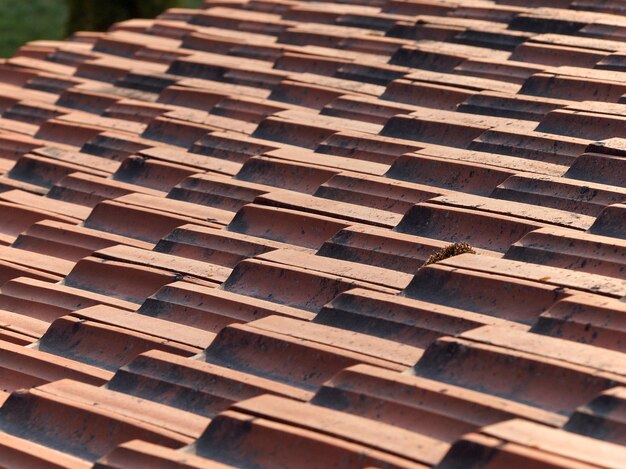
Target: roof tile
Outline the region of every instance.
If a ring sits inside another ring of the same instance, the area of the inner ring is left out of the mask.
[[[624,327],[624,128],[626,26],[619,1],[557,0],[509,1],[385,0],[309,3],[298,0],[204,0],[201,9],[172,8],[155,19],[122,21],[103,33],[77,33],[67,40],[30,42],[0,65],[0,466],[95,467],[504,467],[621,467],[623,461]],[[454,242],[469,242],[472,253],[450,256],[460,249]]]

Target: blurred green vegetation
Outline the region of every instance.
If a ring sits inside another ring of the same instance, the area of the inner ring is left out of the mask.
[[[78,30],[105,30],[114,22],[132,18],[147,18],[154,17],[167,8],[178,7],[198,7],[203,0],[0,0],[0,57],[11,57],[20,46],[29,41],[40,39],[61,39]]]
[[[66,24],[68,17],[68,10],[64,0],[30,0],[26,1],[0,0],[0,56],[5,57],[13,55],[14,51],[27,41],[41,38],[52,39],[59,39],[65,36]]]

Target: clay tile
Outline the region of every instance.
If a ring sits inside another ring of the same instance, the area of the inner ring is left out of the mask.
[[[0,330],[1,340],[19,345],[28,345],[40,338],[45,332],[48,326],[47,322],[10,311],[0,310]]]
[[[563,136],[535,131],[535,123],[532,124],[533,129],[504,127],[497,127],[484,132],[470,143],[468,149],[535,160],[559,165],[570,166],[579,155],[584,152],[591,141],[575,137]]]
[[[142,326],[138,327],[133,319],[134,313],[118,313],[110,307],[98,306],[92,308],[88,308],[83,312],[77,312],[75,316],[65,316],[55,320],[36,345],[39,350],[113,372],[130,361],[139,353],[153,349],[162,350],[188,357],[200,352],[202,348],[197,343],[206,345],[213,337],[202,330],[202,340],[197,340],[201,331],[181,326],[167,325],[167,334],[160,330],[167,324],[156,319],[140,318]],[[196,341],[195,345],[179,342],[182,328],[195,332],[195,341],[189,334],[185,342]],[[98,320],[103,312],[107,316],[103,323]],[[155,330],[160,332],[155,335]]]
[[[515,172],[484,165],[425,156],[420,153],[427,153],[426,150],[416,154],[404,155],[397,159],[386,174],[387,177],[438,187],[481,195],[489,195],[500,184],[512,176]]]
[[[99,469],[110,469],[117,468],[140,469],[148,464],[153,467],[160,467],[160,465],[166,465],[170,467],[191,468],[198,469],[205,468],[209,464],[211,468],[218,469],[233,469],[233,467],[191,454],[188,452],[184,453],[167,447],[146,442],[142,440],[133,440],[119,445],[106,455],[99,459],[92,467]]]
[[[148,148],[138,151],[139,156],[145,157],[153,160],[182,165],[186,167],[197,168],[196,173],[207,171],[210,173],[215,173],[233,176],[241,169],[241,165],[235,162],[228,161],[220,157],[207,156],[189,152],[172,147],[155,147]]]
[[[120,309],[131,311],[137,308],[136,304],[60,284],[56,284],[27,277],[21,277],[10,280],[4,284],[0,298],[0,307],[5,310],[17,313],[23,316],[50,323],[57,318],[79,309],[97,305],[108,305]]]
[[[559,287],[497,275],[491,272],[471,272],[444,265],[440,262],[419,270],[409,285],[403,292],[404,296],[422,301],[466,310],[532,325],[540,314],[548,309],[557,301],[567,296],[567,292]],[[483,295],[484,288],[493,289],[494,294],[487,297]],[[493,257],[474,255],[484,259],[498,260]],[[520,298],[530,298],[526,301],[521,302]]]
[[[593,153],[584,153],[577,158],[569,169],[564,175],[564,177],[585,181],[622,187],[626,187],[626,161],[623,157],[591,152]]]
[[[409,80],[405,78],[407,77],[391,81],[382,97],[390,100],[413,105],[453,111],[457,108],[457,106],[475,94],[475,90],[470,90],[433,83],[427,83]]]
[[[525,172],[548,176],[561,176],[566,168],[562,165],[528,159],[524,157],[519,157],[508,155],[504,158],[499,154],[473,150],[458,149],[437,145],[431,145],[429,144],[415,153],[432,157],[442,160],[448,159],[457,161],[483,165],[512,171],[516,173],[521,172]]]
[[[589,233],[618,238],[622,239],[626,239],[626,236],[624,230],[625,223],[624,219],[626,215],[626,204],[616,204],[607,207],[600,213],[595,221],[588,231]]]
[[[25,230],[34,223],[45,219],[75,224],[79,221],[68,216],[57,214],[43,208],[39,208],[26,206],[16,203],[0,201],[0,212],[5,222],[0,230],[0,239],[7,245],[13,242],[20,233]]]
[[[25,467],[35,467],[39,465],[53,465],[70,469],[88,469],[92,464],[78,458],[30,441],[27,439],[21,438],[2,432],[1,434],[0,453],[3,458],[9,459],[13,464]]]
[[[258,418],[270,420],[277,420],[300,428],[313,430],[331,436],[358,442],[368,447],[427,464],[431,464],[440,458],[447,445],[432,438],[389,426],[381,422],[376,422],[328,409],[301,403],[278,397],[268,396],[261,396],[240,403],[233,406],[233,410],[250,414]],[[210,426],[206,433],[210,433]],[[360,431],[354,432],[357,427]]]
[[[316,467],[330,467],[340,465],[370,465],[374,467],[394,466],[418,469],[424,469],[430,466],[380,451],[349,439],[343,439],[308,429],[233,411],[226,411],[216,417],[194,449],[194,453],[212,461],[216,460],[221,464],[231,464],[236,467],[244,466],[251,463],[276,464],[287,466],[295,464],[301,459],[303,450],[310,454],[310,463]]]
[[[234,179],[218,174],[199,174],[188,177],[172,188],[168,194],[168,198],[204,205],[235,212],[254,200],[259,195],[273,190],[273,188],[262,185]]]
[[[448,243],[442,241],[361,225],[346,227],[326,241],[318,251],[318,255],[340,259],[353,261],[408,273],[415,273],[432,254],[445,247]],[[481,254],[488,255],[494,254],[489,251],[478,250]]]
[[[69,174],[79,171],[102,177],[106,177],[110,174],[106,172],[84,166],[56,160],[35,155],[23,155],[8,173],[6,177],[46,188],[50,188]]]
[[[1,194],[0,199],[6,202],[16,203],[27,207],[40,208],[64,217],[67,220],[84,220],[89,214],[89,209],[85,207],[69,203],[46,198],[20,190],[12,190]]]
[[[622,416],[624,409],[626,396],[624,387],[618,387],[602,392],[588,403],[578,408],[563,428],[568,431],[594,438],[623,445],[625,440],[625,430]]]
[[[536,129],[539,131],[562,135],[566,135],[593,140],[599,140],[614,137],[626,138],[626,131],[624,131],[626,120],[623,115],[611,114],[603,114],[592,112],[580,111],[568,108],[550,111]],[[615,105],[625,109],[626,105]]]
[[[578,101],[587,100],[603,101],[616,103],[626,91],[626,86],[623,82],[611,81],[609,77],[605,80],[593,76],[585,77],[562,75],[557,73],[537,73],[530,77],[523,85],[519,93],[552,98],[574,100]]]
[[[147,44],[151,46],[159,46],[163,47],[176,48],[180,45],[180,41],[156,36],[124,31],[114,31],[109,34],[97,40],[93,47],[93,51],[103,52],[109,54],[125,56],[130,57]]]
[[[231,292],[205,285],[199,285],[187,282],[176,282],[164,286],[146,299],[138,310],[140,314],[194,327],[216,333],[228,324],[243,323],[270,315],[281,315],[306,320],[313,319],[313,314],[304,310]]]
[[[299,148],[281,148],[274,150],[268,151],[262,156],[298,163],[310,164],[336,172],[340,170],[348,171],[358,173],[382,176],[388,169],[387,165],[347,157],[335,156],[330,156],[316,152]]]
[[[502,324],[513,328],[518,326],[507,321],[511,316],[501,319],[484,310],[476,313],[461,309],[462,305],[447,305],[361,289],[354,289],[340,294],[322,308],[315,318],[314,322],[370,335],[425,349],[440,336],[451,335],[486,324]]]
[[[141,62],[131,59],[109,56],[104,56],[101,58],[84,62],[76,68],[76,76],[112,83],[134,70],[147,70],[153,73],[163,73],[168,69],[167,65],[158,64],[146,62]]]
[[[57,104],[70,108],[77,109],[88,112],[99,113],[104,112],[109,106],[123,98],[115,96],[112,96],[107,93],[83,89],[77,87],[73,87],[62,91],[58,99]]]
[[[472,141],[490,128],[490,124],[482,123],[474,119],[468,120],[466,117],[462,123],[459,118],[464,118],[463,114],[437,110],[430,112],[419,113],[415,115],[397,115],[390,118],[381,132],[383,136],[405,138],[425,143],[439,143],[445,141],[449,146],[467,148]]]
[[[73,263],[59,258],[38,253],[35,253],[11,247],[0,246],[0,259],[16,264],[28,267],[33,266],[42,271],[53,275],[64,276],[72,269]]]
[[[411,104],[406,104],[386,101],[377,98],[365,96],[341,95],[324,106],[321,114],[348,119],[353,119],[374,124],[384,125],[389,118],[397,114],[405,114],[413,111],[417,108]]]
[[[319,145],[324,140],[338,130],[338,129],[307,123],[299,122],[277,117],[270,116],[261,122],[253,135],[254,137],[303,147],[313,149]]]
[[[216,131],[206,135],[199,140],[195,142],[191,149],[195,153],[206,155],[237,163],[243,163],[252,156],[259,155],[265,152],[283,147],[287,145],[262,139],[258,139],[234,133]]]
[[[546,450],[536,448],[532,446],[526,446],[477,433],[470,433],[457,440],[445,457],[436,468],[441,469],[482,468],[511,467],[517,465],[542,469],[564,468],[590,469],[595,466],[596,460],[592,466],[581,461],[558,455]]]
[[[484,256],[473,256],[468,253],[441,261],[444,265],[468,268],[472,270],[487,272],[523,279],[531,280],[573,289],[615,297],[620,297],[626,294],[626,279],[616,278],[582,272],[574,272],[567,269],[533,264],[505,259],[497,259]],[[489,265],[489,269],[485,269],[485,265]]]
[[[230,59],[216,54],[201,53],[201,55],[186,57],[175,60],[167,70],[168,74],[175,76],[179,75],[196,78],[219,81],[223,79],[231,83],[248,86],[255,86],[268,89],[273,87],[286,77],[286,72],[277,71],[270,68],[271,63],[254,59],[234,58]],[[173,83],[169,83],[162,87],[168,86]]]
[[[84,223],[85,227],[99,230],[118,235],[125,236],[152,243],[156,243],[175,228],[190,223],[198,224],[206,226],[222,226],[217,217],[221,217],[227,212],[220,210],[207,208],[206,215],[197,210],[198,206],[194,206],[195,216],[177,215],[174,203],[184,204],[186,203],[167,199],[157,198],[146,206],[141,203],[133,204],[131,199],[126,199],[122,197],[113,201],[105,201],[98,204]],[[160,210],[151,204],[157,201],[163,201],[163,206],[169,203],[172,209],[168,210]],[[138,216],[143,217],[144,223],[141,227],[136,226],[131,222]],[[181,205],[183,214],[187,205]],[[227,217],[232,219],[232,213]],[[127,201],[132,203],[123,203]]]
[[[0,411],[4,431],[19,437],[25,437],[23,422],[30,422],[28,435],[32,440],[49,448],[63,451],[86,461],[93,461],[107,453],[121,443],[140,437],[148,441],[176,448],[189,443],[203,431],[209,419],[108,390],[70,380],[63,380],[26,391],[12,394]],[[73,427],[65,422],[73,416],[79,416],[84,423],[83,430],[79,435],[73,434]],[[53,418],[41,418],[42,414]]]
[[[623,276],[626,269],[626,243],[618,239],[569,231],[557,228],[543,228],[528,234],[512,245],[505,255],[506,258],[581,271],[619,278]]]
[[[511,60],[536,63],[551,66],[561,66],[565,65],[589,68],[593,68],[596,64],[607,56],[610,52],[594,49],[596,48],[585,48],[584,43],[579,45],[573,46],[541,41],[541,37],[550,35],[539,35],[523,43],[519,44],[511,55]]]
[[[178,275],[187,276],[197,279],[202,279],[213,282],[223,282],[230,272],[230,269],[221,266],[209,264],[208,262],[195,261],[188,259],[179,259],[178,257],[159,252],[151,251],[129,246],[118,245],[105,248],[94,253],[94,257],[118,261],[123,261],[128,263],[157,268],[174,272]]]
[[[521,13],[514,18],[509,25],[511,29],[527,31],[539,33],[574,34],[588,23],[593,22],[594,17],[601,17],[601,15],[587,12],[570,12],[567,10],[557,10],[558,6],[556,4],[554,9],[550,8],[542,8],[536,9],[527,13]]]
[[[404,66],[423,69],[440,72],[449,72],[467,59],[474,58],[508,59],[510,54],[505,51],[496,51],[492,49],[480,47],[454,44],[436,41],[421,41],[417,44],[408,44],[398,48],[392,56],[389,63]]]
[[[594,295],[577,294],[556,303],[541,315],[533,326],[532,331],[538,333],[566,339],[578,342],[592,344],[596,346],[623,352],[626,350],[623,344],[624,336],[624,328],[623,321],[626,316],[626,307],[622,301]]]
[[[185,165],[161,161],[145,158],[141,156],[129,156],[122,164],[113,176],[114,179],[130,185],[137,185],[146,187],[160,191],[167,192],[173,187],[186,178],[197,172],[197,168],[190,167]]]
[[[376,209],[386,210],[396,213],[404,214],[415,204],[440,195],[446,190],[438,190],[430,186],[390,180],[383,177],[358,175],[347,173],[340,173],[319,186],[314,195],[333,200],[367,206]]]
[[[596,216],[607,206],[626,201],[626,190],[597,183],[573,181],[565,178],[541,177],[534,175],[515,175],[498,185],[491,195],[495,198],[527,203],[544,207],[557,209],[585,215]]]
[[[365,160],[390,165],[401,155],[405,153],[422,149],[423,146],[409,140],[405,140],[380,136],[375,136],[349,131],[344,131],[333,134],[326,139],[316,148],[316,152]]]
[[[70,164],[80,165],[83,172],[95,171],[107,174],[111,174],[117,170],[119,166],[117,162],[80,152],[76,152],[63,147],[49,146],[37,148],[32,151],[32,154],[49,158],[53,160],[64,162]]]
[[[485,114],[500,117],[508,117],[526,120],[541,121],[547,113],[553,110],[567,105],[571,101],[535,97],[531,96],[517,95],[513,95],[496,91],[484,91],[479,93],[474,93],[458,106],[457,110],[461,112],[466,112],[474,114]]]
[[[499,252],[505,252],[512,244],[520,239],[527,233],[545,225],[539,222],[489,212],[423,202],[416,205],[407,212],[394,230],[399,232],[432,239],[451,242],[467,242],[478,248]],[[481,226],[481,230],[476,230],[471,227]]]
[[[176,229],[160,240],[155,247],[154,251],[215,264],[233,268],[241,260],[278,249],[298,249],[292,245],[212,228],[190,225],[186,225]]]
[[[273,191],[277,188],[311,194],[315,192],[319,186],[340,172],[331,168],[323,167],[313,164],[309,164],[275,158],[269,153],[267,156],[253,157],[247,160],[237,175],[238,179],[264,185],[265,189],[257,195],[261,195]]]
[[[225,282],[223,288],[228,291],[251,296],[261,299],[316,312],[339,292],[345,291],[354,287],[361,287],[379,291],[394,293],[399,290],[396,288],[372,283],[365,280],[358,280],[348,277],[338,276],[332,273],[321,272],[300,267],[253,259],[248,259],[239,263]],[[299,285],[298,290],[293,285]]]
[[[396,272],[393,276],[389,270],[378,267],[371,266],[367,266],[357,263],[339,260],[335,260],[314,255],[310,253],[288,249],[278,249],[256,256],[256,259],[297,267],[298,266],[306,266],[307,270],[320,272],[324,272],[349,279],[353,279],[391,288],[402,289],[410,282],[411,276]]]
[[[218,128],[167,118],[159,116],[150,123],[141,137],[153,140],[160,141],[173,145],[187,148],[197,140],[207,133]]]
[[[460,207],[476,209],[490,213],[506,215],[517,217],[523,219],[581,230],[588,229],[593,222],[593,217],[582,215],[565,210],[553,209],[546,207],[539,208],[533,205],[519,202],[501,202],[494,198],[477,196],[468,194],[451,193],[431,200],[430,202],[434,204],[440,203],[456,207]]]
[[[0,354],[2,358],[0,369],[3,373],[2,388],[10,392],[24,388],[29,388],[61,379],[68,378],[99,386],[103,384],[112,377],[112,373],[95,367],[34,349],[0,340]],[[0,408],[0,415],[5,407]]]
[[[292,193],[285,191],[278,191],[258,196],[255,202],[259,204],[288,209],[299,209],[314,214],[326,216],[332,216],[352,222],[368,224],[390,228],[394,227],[401,221],[402,217],[398,214],[375,209],[367,208],[349,203],[333,201],[321,198],[298,193]]]
[[[439,382],[416,376],[411,376],[366,365],[356,365],[342,371],[322,386],[311,401],[315,405],[322,406],[394,425],[421,434],[429,435],[446,442],[453,442],[463,434],[486,425],[518,417],[553,426],[559,426],[565,421],[565,417],[501,398],[465,388]],[[338,402],[344,403],[339,410]]]
[[[213,417],[236,402],[265,393],[284,396],[299,400],[305,400],[311,397],[311,393],[292,386],[254,375],[247,372],[220,366],[194,359],[190,359],[158,350],[152,350],[138,356],[128,364],[119,370],[108,384],[109,389],[150,400],[208,417]],[[177,373],[177,378],[173,379],[172,373]]]
[[[427,349],[415,368],[416,375],[488,393],[553,412],[568,415],[577,407],[587,402],[599,392],[624,382],[623,375],[613,372],[619,370],[607,365],[606,352],[616,354],[611,362],[614,366],[619,362],[621,354],[604,350],[597,354],[598,348],[502,327],[485,326],[475,330],[480,332],[473,336],[471,332],[462,334],[460,338],[441,338]],[[470,337],[482,337],[475,342]],[[483,333],[491,334],[488,339]]]
[[[618,468],[624,452],[623,447],[598,440],[575,435],[559,429],[555,429],[525,421],[521,419],[516,419],[508,422],[504,422],[487,427],[481,430],[485,435],[537,450],[572,461],[572,464],[580,463],[608,468]],[[593,457],[588,452],[588,448],[593,448]]]
[[[161,197],[167,195],[163,192],[136,185],[103,178],[79,172],[72,173],[62,179],[51,188],[46,197],[62,201],[94,208],[100,202],[113,199],[136,192]]]
[[[241,208],[228,226],[227,230],[312,249],[317,249],[328,239],[341,229],[354,224],[348,221],[328,216],[304,212],[294,209],[287,209],[265,205],[249,204]]]
[[[125,20],[100,33],[76,33],[67,41],[34,41],[0,64],[0,368],[0,465],[26,467],[274,467],[619,468],[623,465],[626,336],[625,223],[626,26],[619,1],[561,0],[500,1],[384,0],[310,3],[297,0],[205,0],[199,9],[173,8],[154,19]],[[469,242],[472,252],[445,257],[452,242]]]
[[[405,345],[399,346],[391,341],[293,319],[272,316],[244,325],[232,325],[223,329],[204,353],[206,361],[213,364],[243,371],[309,391],[315,391],[319,385],[347,366],[359,363],[365,363],[400,371],[406,369],[408,362],[415,360],[423,353],[421,349]],[[287,364],[278,358],[286,354],[294,358]]]

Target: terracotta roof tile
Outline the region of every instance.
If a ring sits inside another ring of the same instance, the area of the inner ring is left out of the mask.
[[[513,129],[509,127],[497,127],[486,131],[472,141],[469,145],[469,149],[522,158],[560,165],[569,165],[573,163],[576,157],[582,153],[589,144],[590,140],[574,137],[569,137],[535,131],[535,123],[530,124],[534,129],[526,128]]]
[[[255,200],[256,203],[273,207],[290,209],[305,208],[307,212],[325,216],[334,216],[355,223],[360,223],[389,228],[396,226],[402,219],[401,215],[378,209],[367,208],[350,203],[344,202],[333,201],[319,197],[284,191],[276,191],[270,193],[258,196]]]
[[[602,440],[617,443],[623,446],[624,440],[624,436],[623,421],[620,415],[624,405],[624,387],[616,387],[600,394],[584,406],[580,407],[572,416],[563,429]]]
[[[0,297],[0,302],[2,309],[17,313],[22,315],[51,323],[55,319],[76,310],[97,305],[108,305],[127,310],[135,310],[138,306],[129,302],[90,292],[64,285],[53,284],[48,282],[27,277],[19,277],[4,283]]]
[[[619,239],[594,235],[584,235],[555,228],[543,228],[530,233],[516,243],[511,245],[505,256],[506,258],[547,265],[620,278],[624,276],[626,256],[626,243]]]
[[[0,353],[2,357],[2,364],[0,370],[2,370],[2,389],[10,392],[24,388],[28,388],[61,379],[69,378],[96,385],[102,385],[112,377],[112,373],[93,366],[80,363],[45,352],[7,342],[0,341]]]
[[[616,204],[609,206],[602,211],[594,223],[589,229],[589,233],[599,234],[601,235],[624,239],[624,233],[621,227],[623,227],[624,216],[626,216],[626,204]]]
[[[456,334],[486,324],[502,324],[511,327],[518,327],[505,319],[490,316],[488,310],[475,313],[452,306],[426,301],[367,290],[361,288],[347,291],[335,297],[333,301],[324,306],[315,318],[314,322],[388,339],[422,348],[426,348],[439,337]]]
[[[440,390],[441,383],[417,376],[411,376],[366,365],[356,365],[345,370],[338,374],[321,388],[311,402],[318,405],[348,412],[375,420],[390,423],[422,434],[431,435],[445,442],[453,442],[464,433],[491,423],[507,420],[516,416],[551,426],[561,426],[565,420],[562,416],[465,388],[445,384],[445,393]]]
[[[618,300],[594,295],[587,295],[577,294],[559,301],[541,315],[533,327],[533,332],[564,338],[578,342],[589,343],[597,346],[619,351],[624,351],[622,335],[623,327],[621,323],[625,308],[624,304]]]
[[[248,414],[234,411],[226,411],[216,418],[194,450],[195,454],[220,463],[232,464],[236,467],[248,464],[252,461],[268,464],[288,465],[300,459],[301,455],[299,448],[312,448],[310,467],[331,466],[339,464],[351,465],[370,464],[374,467],[384,465],[406,468],[422,469],[430,467],[371,446],[364,442],[330,434],[326,434],[298,425],[292,425],[271,419],[252,416]],[[356,423],[351,422],[355,426],[365,423],[362,419]],[[426,445],[432,440],[425,439],[421,441]],[[284,446],[286,451],[276,451]],[[279,402],[289,404],[288,400]],[[236,446],[240,451],[233,451]]]
[[[593,152],[581,154],[564,175],[566,177],[579,180],[611,185],[621,187],[626,186],[626,179],[622,176],[624,173],[624,159],[618,156],[608,155]]]
[[[622,278],[617,278],[581,272],[574,272],[564,268],[539,265],[505,259],[497,259],[492,257],[476,256],[469,254],[464,254],[442,261],[443,265],[465,268],[484,272],[495,273],[517,278],[537,281],[566,288],[570,288],[615,297],[620,297],[626,295],[626,280]]]
[[[162,446],[157,445],[140,440],[132,440],[128,442],[118,445],[115,449],[105,456],[99,459],[93,467],[102,468],[140,468],[148,464],[154,467],[160,467],[160,465],[164,465],[172,467],[199,468],[206,467],[209,463],[212,468],[219,469],[229,469],[234,467],[228,465],[219,463],[191,454],[188,452],[184,453]]]
[[[295,387],[237,370],[208,363],[200,360],[183,358],[173,354],[154,350],[140,355],[127,365],[120,369],[109,383],[108,388],[123,393],[166,404],[173,407],[209,417],[214,417],[234,403],[252,397],[263,394],[279,395],[299,400],[307,400],[312,394]],[[168,378],[172,373],[178,374],[175,378]]]
[[[473,433],[466,435],[456,443],[437,468],[486,467],[493,468],[503,465],[509,466],[515,464],[540,468],[589,468],[594,467],[615,468],[619,467],[619,462],[621,447],[600,442],[590,438],[572,437],[570,445],[564,446],[563,441],[569,440],[570,434],[539,425],[529,424],[519,419],[485,428],[481,433]],[[574,446],[587,448],[592,447],[597,451],[591,459]],[[558,447],[548,448],[552,444]]]
[[[6,466],[105,467],[484,467],[622,467],[624,458],[625,252],[624,130],[626,27],[619,2],[390,0],[307,3],[299,0],[206,0],[200,9],[172,8],[155,19],[123,21],[104,33],[77,33],[65,41],[35,41],[0,63],[0,461]],[[446,257],[452,242],[469,242],[474,252]],[[434,253],[442,260],[424,266]]]
[[[576,407],[585,403],[597,393],[623,382],[621,375],[604,371],[600,372],[596,367],[581,360],[570,361],[557,357],[542,356],[541,342],[547,351],[559,344],[570,345],[576,348],[576,353],[581,352],[580,348],[588,346],[537,335],[537,339],[516,347],[512,343],[507,345],[487,343],[480,340],[476,342],[462,338],[441,338],[426,351],[416,366],[416,374],[432,379],[489,393],[526,404],[532,403],[540,408],[565,415],[570,414]],[[513,340],[514,335],[535,335],[500,327],[498,331],[500,338]],[[533,376],[527,375],[532,368],[538,371]],[[489,330],[490,325],[477,331]],[[525,373],[520,381],[521,373]]]
[[[479,248],[499,252],[505,252],[509,246],[520,239],[526,234],[546,225],[538,221],[526,220],[506,215],[468,208],[450,206],[442,204],[434,204],[429,201],[415,205],[404,216],[395,229],[400,232],[437,240],[452,242],[468,242]],[[472,230],[476,226],[480,226],[481,230]]]
[[[3,456],[12,463],[18,465],[34,467],[38,465],[53,464],[58,467],[63,467],[75,469],[87,468],[91,466],[88,462],[75,457],[61,451],[44,446],[25,439],[21,438],[2,432],[2,442],[0,446]]]
[[[403,292],[404,296],[426,302],[456,308],[523,323],[532,324],[539,314],[545,311],[557,301],[568,295],[568,291],[552,285],[546,285],[528,278],[519,279],[496,274],[497,270],[478,273],[465,270],[458,265],[442,261],[436,265],[428,266],[419,270],[411,282]],[[498,262],[497,257],[477,256],[488,259],[494,263]],[[484,287],[493,293],[488,296],[484,294]]]
[[[168,337],[155,336],[149,333],[151,325],[159,326],[159,319],[140,318],[144,325],[138,330],[132,330],[132,312],[128,315],[118,314],[109,307],[98,306],[93,308],[87,308],[78,316],[64,316],[54,321],[37,344],[39,349],[58,356],[67,358],[111,371],[116,370],[127,363],[139,353],[148,350],[156,349],[191,357],[203,348],[197,346],[179,342],[181,329],[184,333],[185,326],[176,326],[168,327]],[[99,322],[100,314],[106,314],[107,322]],[[211,335],[203,334],[204,340],[211,340]],[[115,325],[108,322],[115,321]]]
[[[353,225],[338,231],[333,237],[328,239],[318,251],[319,255],[377,266],[408,273],[415,273],[430,256],[447,245],[445,241],[411,235],[363,225]],[[489,251],[479,250],[483,255],[499,255]]]
[[[14,393],[1,409],[0,416],[4,431],[19,437],[27,437],[42,445],[68,453],[83,460],[92,461],[105,454],[120,443],[141,435],[145,440],[171,447],[179,447],[193,440],[207,423],[207,419],[160,405],[96,387],[69,380],[62,380],[26,391]],[[83,421],[83,431],[79,437],[72,438],[72,429],[62,423],[71,415],[75,415]],[[23,427],[20,422],[30,421],[28,434],[24,434]],[[177,421],[177,425],[166,430],[163,426],[164,421],[170,425]],[[110,439],[109,432],[113,430],[115,437]],[[49,417],[41,418],[42,414]]]

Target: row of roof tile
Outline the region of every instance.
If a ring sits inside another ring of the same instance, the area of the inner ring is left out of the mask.
[[[154,19],[121,22],[105,33],[78,33],[68,40],[30,42],[0,66],[0,465],[11,467],[210,467],[621,468],[626,460],[625,388],[626,240],[626,25],[621,2],[384,0],[310,3],[298,0],[207,0],[201,9],[171,9]],[[453,242],[469,242],[475,251],[424,265],[431,255]]]

